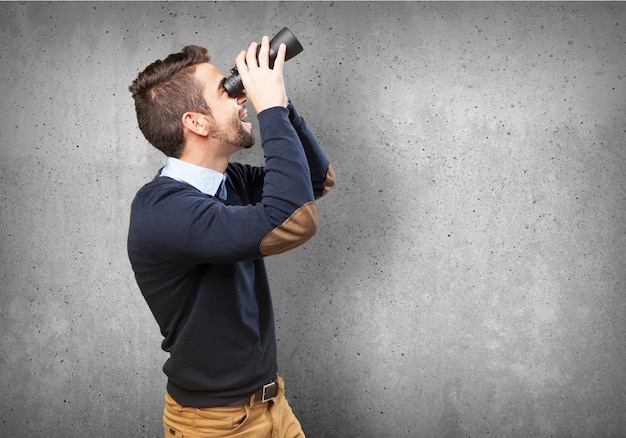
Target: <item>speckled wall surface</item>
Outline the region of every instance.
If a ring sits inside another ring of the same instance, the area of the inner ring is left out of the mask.
[[[319,204],[320,231],[306,246],[268,261],[275,301],[281,367],[293,406],[310,437],[626,437],[626,306],[626,3],[617,3],[155,3],[0,3],[0,198],[0,328],[0,435],[37,437],[160,436],[164,383],[158,328],[136,286],[124,251],[129,205],[136,190],[153,176],[164,160],[149,147],[137,129],[128,85],[145,65],[193,42],[210,48],[214,64],[227,73],[236,54],[250,42],[289,25],[306,49],[286,66],[288,92],[324,146],[337,171],[338,187]],[[259,148],[235,158],[258,165]]]

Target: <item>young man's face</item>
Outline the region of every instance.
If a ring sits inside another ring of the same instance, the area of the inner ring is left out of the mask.
[[[196,66],[196,78],[204,87],[203,95],[211,111],[214,123],[210,126],[210,136],[226,144],[240,148],[251,148],[255,141],[251,123],[243,120],[247,115],[245,104],[247,100],[247,95],[243,93],[235,97],[230,97],[223,86],[224,75],[215,67],[208,63],[203,63]]]

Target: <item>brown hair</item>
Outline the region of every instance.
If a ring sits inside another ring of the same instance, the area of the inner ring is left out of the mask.
[[[190,45],[184,47],[180,53],[171,54],[163,60],[157,60],[140,73],[129,88],[135,102],[135,106],[139,128],[149,142],[167,156],[178,158],[182,153],[184,146],[184,133],[182,123],[182,115],[186,112],[197,112],[210,115],[210,110],[203,96],[203,86],[195,80],[195,65],[204,62],[209,62],[210,56],[206,48]]]

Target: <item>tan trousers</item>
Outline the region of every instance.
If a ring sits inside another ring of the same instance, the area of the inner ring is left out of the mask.
[[[241,406],[202,408],[183,407],[173,400],[170,395],[166,392],[163,422],[165,438],[207,438],[211,437],[262,438],[305,438],[301,425],[293,413],[285,397],[284,380],[278,375],[279,391],[277,396],[274,400],[264,403],[255,400],[253,395],[249,403]]]

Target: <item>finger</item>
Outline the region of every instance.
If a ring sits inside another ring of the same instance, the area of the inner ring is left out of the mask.
[[[283,43],[281,43],[278,50],[273,69],[278,72],[282,73],[284,64],[285,63],[286,49],[286,45]]]
[[[258,43],[254,42],[252,43],[251,43],[246,54],[246,62],[249,68],[256,67],[258,67],[257,56],[256,57],[257,51]]]
[[[240,73],[244,70],[248,71],[247,70],[246,59],[246,51],[241,50],[239,54],[235,59],[235,65]]]
[[[263,36],[260,50],[258,56],[258,61],[259,67],[264,68],[269,68],[269,36]]]

